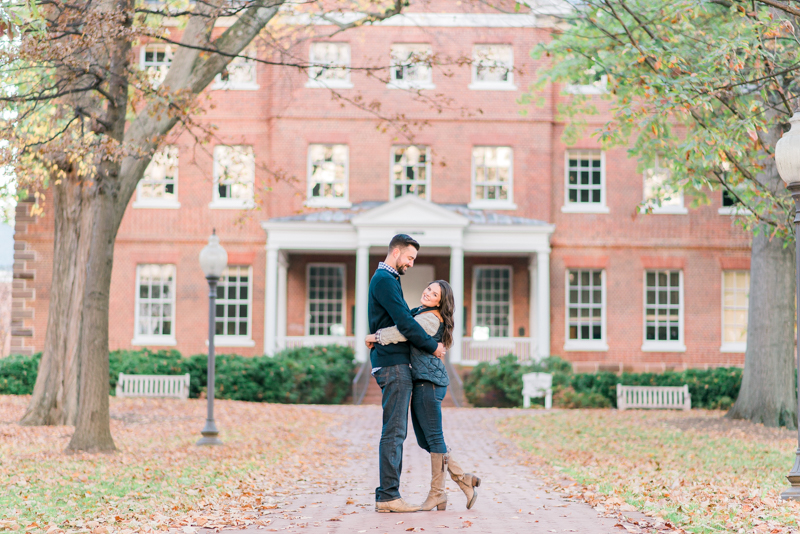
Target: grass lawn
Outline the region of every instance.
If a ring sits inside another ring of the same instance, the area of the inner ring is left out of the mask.
[[[724,413],[695,410],[689,413],[657,411],[571,410],[544,414],[540,412],[511,417],[498,423],[499,429],[521,447],[578,483],[563,490],[609,510],[635,508],[690,532],[703,533],[780,533],[797,532],[800,504],[780,501],[780,493],[789,486],[785,476],[793,465],[797,443],[797,433],[722,419]]]
[[[196,447],[205,418],[205,400],[111,399],[111,426],[118,453],[106,455],[68,454],[63,452],[71,436],[72,427],[23,427],[16,424],[24,412],[28,397],[0,396],[0,531],[107,534],[157,531],[181,528],[182,534],[191,534],[198,527],[254,524],[268,526],[269,520],[255,520],[255,513],[269,514],[284,494],[306,487],[305,475],[313,468],[322,481],[326,471],[340,465],[334,444],[321,430],[333,416],[295,406],[222,401],[216,403],[216,419],[224,447]]]

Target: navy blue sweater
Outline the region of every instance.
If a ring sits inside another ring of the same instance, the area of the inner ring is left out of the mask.
[[[397,326],[400,331],[409,341],[382,346],[376,343],[371,352],[371,363],[373,367],[383,367],[410,363],[410,343],[426,352],[433,353],[438,347],[438,342],[423,329],[412,316],[403,296],[401,284],[398,277],[384,269],[377,269],[370,282],[368,304],[369,332],[373,333],[382,328]]]

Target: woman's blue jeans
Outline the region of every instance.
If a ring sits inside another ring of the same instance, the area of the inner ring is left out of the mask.
[[[447,386],[438,386],[429,381],[415,381],[413,385],[411,404],[411,418],[417,441],[420,447],[430,453],[447,453],[447,448],[443,436],[441,404],[446,394]]]

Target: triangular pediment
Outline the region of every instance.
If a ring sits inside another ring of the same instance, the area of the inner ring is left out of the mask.
[[[352,225],[359,227],[397,226],[404,224],[422,228],[465,227],[469,225],[469,221],[466,217],[431,202],[412,196],[405,196],[362,213],[352,219]]]

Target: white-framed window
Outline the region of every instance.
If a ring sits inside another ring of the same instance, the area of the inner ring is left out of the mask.
[[[432,53],[432,46],[428,44],[393,44],[391,50],[391,77],[390,88],[406,88],[429,89],[435,88],[432,79],[432,68],[430,60]]]
[[[429,146],[392,146],[391,182],[391,198],[398,198],[408,195],[417,196],[424,199],[428,199],[430,195],[430,177],[431,171]]]
[[[256,56],[253,50],[232,59],[223,71],[215,77],[215,82],[211,88],[214,90],[255,90],[260,89],[257,80],[257,62],[251,58]]]
[[[309,70],[309,79],[305,87],[314,88],[352,88],[353,85],[350,80],[350,67],[351,63],[350,44],[341,42],[316,42],[311,44],[310,51],[310,62],[312,66]]]
[[[307,266],[307,309],[306,336],[328,336],[341,337],[345,336],[346,315],[345,302],[345,265],[339,264],[312,263]]]
[[[601,269],[568,269],[566,273],[566,336],[564,350],[571,351],[608,351],[606,336],[606,312],[605,271]]]
[[[648,206],[654,214],[687,214],[688,212],[684,205],[683,192],[674,189],[669,183],[671,172],[664,160],[663,156],[656,155],[654,159],[652,166],[646,169],[644,173],[644,199]]]
[[[583,72],[591,82],[584,84],[579,83],[571,84],[567,84],[565,89],[566,93],[571,94],[596,95],[607,93],[607,87],[608,77],[604,68],[595,63],[594,65]]]
[[[750,212],[740,200],[746,192],[747,185],[745,182],[731,186],[732,191],[725,188],[722,189],[721,197],[721,206],[718,210],[719,215],[745,215]]]
[[[568,150],[565,154],[565,202],[561,212],[568,213],[610,213],[606,203],[606,182],[604,153],[600,150]]]
[[[645,275],[645,293],[644,306],[645,310],[643,351],[658,352],[683,352],[687,349],[684,344],[683,293],[683,272],[679,270],[646,270]]]
[[[167,145],[159,150],[154,154],[137,187],[137,195],[133,208],[160,208],[175,209],[180,207],[178,200],[178,185],[179,151],[177,145]]]
[[[480,44],[473,47],[472,82],[468,89],[479,90],[517,90],[513,82],[514,78],[513,67],[514,69],[513,46],[508,44]]]
[[[308,196],[307,205],[315,207],[350,207],[348,187],[349,175],[349,150],[347,145],[341,144],[310,144],[308,152]]]
[[[252,275],[250,266],[228,266],[218,281],[215,304],[215,344],[219,346],[233,346],[252,347],[256,345],[252,338]]]
[[[153,88],[157,88],[163,81],[169,69],[173,56],[173,50],[170,45],[158,44],[146,44],[140,48],[140,69],[146,72],[148,80]]]
[[[213,200],[209,207],[213,208],[234,209],[245,209],[253,207],[254,203],[255,162],[252,145],[216,145],[214,149],[214,183]]]
[[[476,209],[515,209],[516,207],[513,203],[513,148],[505,146],[477,146],[472,148],[472,201],[468,207]]]
[[[140,264],[136,269],[135,328],[132,345],[171,346],[176,345],[175,328],[175,287],[176,269],[174,264]]]
[[[473,281],[473,340],[484,340],[492,338],[506,338],[511,337],[512,313],[512,268],[508,266],[475,266]]]
[[[722,339],[721,352],[746,352],[749,300],[750,272],[746,270],[724,270],[722,274]]]

